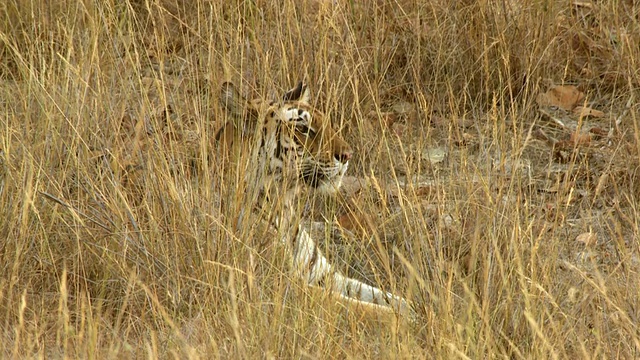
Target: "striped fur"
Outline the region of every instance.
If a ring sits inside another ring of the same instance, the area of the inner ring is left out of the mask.
[[[246,101],[232,84],[227,82],[222,85],[221,100],[231,120],[217,132],[216,137],[224,149],[231,149],[235,142],[249,141],[253,159],[257,162],[246,175],[246,181],[258,182],[260,187],[260,207],[277,211],[273,225],[291,254],[292,266],[295,274],[306,281],[309,285],[327,288],[345,298],[365,305],[395,310],[403,314],[413,314],[409,303],[404,299],[358,280],[347,277],[333,267],[319,249],[307,230],[300,223],[299,204],[307,198],[309,189],[326,193],[333,193],[339,188],[353,153],[351,148],[332,127],[324,115],[309,104],[309,91],[302,82],[284,95],[282,102],[269,102],[258,100]]]

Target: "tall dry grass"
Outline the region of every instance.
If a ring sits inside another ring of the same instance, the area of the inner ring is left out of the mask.
[[[632,2],[475,1],[308,1],[279,3],[266,1],[41,1],[11,0],[0,5],[0,295],[2,357],[315,358],[635,358],[639,356],[638,170],[640,150],[637,100],[640,53],[639,7]],[[350,197],[326,200],[324,217],[352,231],[351,241],[318,240],[334,262],[347,273],[412,299],[418,314],[417,323],[378,321],[378,315],[346,306],[290,277],[284,250],[264,240],[273,234],[239,216],[239,210],[250,206],[249,192],[221,170],[212,139],[223,118],[216,94],[221,81],[234,79],[248,96],[274,97],[303,77],[311,84],[317,106],[327,113],[357,151],[350,173],[368,182]],[[561,134],[552,121],[538,114],[535,99],[550,83],[578,84],[594,105],[609,114],[597,126],[613,130],[599,146],[571,149],[565,157],[532,136],[538,129]],[[432,164],[424,152],[446,149],[446,161]],[[581,233],[597,234],[597,243],[586,246],[574,240]]]

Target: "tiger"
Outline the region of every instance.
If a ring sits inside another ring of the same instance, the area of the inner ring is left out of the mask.
[[[286,92],[280,101],[270,101],[259,98],[247,100],[233,83],[228,81],[221,84],[220,99],[228,119],[215,135],[216,142],[223,153],[228,154],[234,149],[241,148],[250,152],[250,173],[245,174],[245,178],[257,187],[255,208],[263,209],[262,213],[273,214],[269,209],[278,209],[269,224],[279,235],[279,242],[284,245],[295,275],[309,286],[324,288],[344,299],[366,307],[384,311],[392,311],[400,315],[413,318],[415,314],[408,300],[353,278],[347,277],[327,260],[301,221],[300,203],[308,199],[310,193],[332,194],[337,192],[354,154],[352,147],[332,128],[329,118],[310,103],[310,92],[308,86],[303,82]]]

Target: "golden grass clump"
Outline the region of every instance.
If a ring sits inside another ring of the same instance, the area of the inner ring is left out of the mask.
[[[0,278],[0,357],[301,358],[634,358],[640,357],[639,157],[640,7],[632,1],[298,1],[41,1],[9,0],[0,4]],[[251,206],[251,190],[225,172],[212,140],[225,118],[217,97],[221,82],[234,79],[248,97],[274,97],[303,78],[310,84],[317,107],[325,111],[356,151],[343,192],[335,199],[310,198],[308,217],[325,221],[316,238],[331,260],[347,274],[411,299],[419,316],[415,323],[360,309],[291,277],[284,250],[269,241],[271,231],[240,213]],[[538,96],[557,85],[574,85],[583,106],[603,113],[582,113],[535,102]]]

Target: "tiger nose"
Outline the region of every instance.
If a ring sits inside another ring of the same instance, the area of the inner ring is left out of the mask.
[[[352,158],[353,154],[354,153],[350,150],[343,150],[343,151],[335,153],[334,156],[334,158],[342,163],[346,163],[347,162]]]

